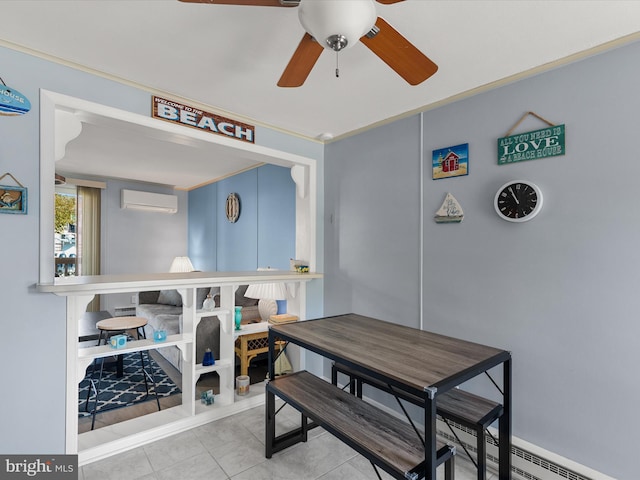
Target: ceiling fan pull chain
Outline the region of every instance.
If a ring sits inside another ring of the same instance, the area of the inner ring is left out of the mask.
[[[335,72],[336,78],[339,78],[339,53],[340,52],[336,51],[336,67]]]

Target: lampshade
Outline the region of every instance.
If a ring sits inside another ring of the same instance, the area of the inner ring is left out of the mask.
[[[195,270],[188,256],[179,256],[174,258],[170,267],[169,271],[173,273],[178,272],[191,272]]]
[[[286,300],[287,294],[284,284],[280,283],[264,283],[262,284],[252,284],[248,286],[245,293],[245,297],[257,299]]]
[[[299,19],[304,29],[321,45],[327,49],[338,51],[355,45],[359,39],[371,30],[377,18],[375,5],[373,0],[301,0],[298,10]]]
[[[249,285],[245,293],[245,297],[259,299],[258,306],[258,310],[262,321],[268,321],[270,317],[278,312],[278,301],[286,300],[287,291],[283,283],[265,283],[263,284],[253,284]]]

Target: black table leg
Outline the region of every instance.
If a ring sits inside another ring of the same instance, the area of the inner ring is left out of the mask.
[[[430,388],[425,391],[424,401],[425,427],[425,479],[436,479],[436,467],[437,449],[435,441],[436,437],[436,388]]]
[[[275,395],[267,390],[266,395],[266,400],[265,405],[266,409],[265,442],[265,458],[271,458],[273,454],[273,450],[275,439],[275,425],[276,421],[275,404]]]
[[[503,363],[503,413],[499,421],[499,480],[510,480],[512,464],[511,455],[511,444],[512,428],[511,424],[512,406],[512,401],[511,370],[512,366],[511,361],[511,357]]]

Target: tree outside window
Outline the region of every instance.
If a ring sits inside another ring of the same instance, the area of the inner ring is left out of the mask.
[[[63,193],[55,193],[55,214],[54,219],[55,241],[55,272],[56,276],[76,275],[76,230],[77,208],[77,198],[75,194]]]

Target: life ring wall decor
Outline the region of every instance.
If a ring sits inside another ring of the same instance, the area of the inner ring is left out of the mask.
[[[229,222],[234,223],[239,219],[240,213],[240,200],[239,196],[235,193],[230,193],[227,198],[225,208],[226,216]]]

